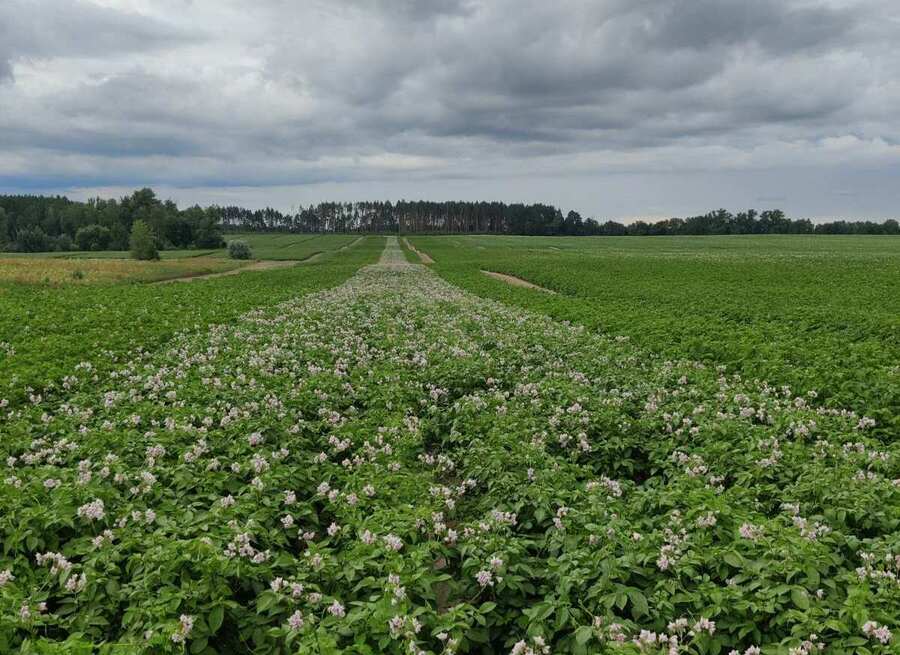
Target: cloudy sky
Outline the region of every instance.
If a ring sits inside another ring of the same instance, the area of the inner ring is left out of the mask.
[[[600,218],[658,217],[699,213],[713,208],[780,207],[796,217],[888,218],[900,216],[900,3],[890,0],[215,0],[0,0],[0,192],[64,193],[77,198],[122,194],[145,184],[182,203],[229,203],[285,209],[322,200],[397,199],[489,199],[551,203]]]

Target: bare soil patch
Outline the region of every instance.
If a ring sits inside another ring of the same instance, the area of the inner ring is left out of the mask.
[[[409,242],[407,238],[403,239],[405,245],[414,252],[416,253],[420,260],[424,264],[433,264],[434,260],[427,254],[417,249]]]
[[[517,277],[501,273],[483,270],[481,270],[482,273],[488,276],[514,286],[534,289],[555,295],[555,291],[539,286],[528,281]]]

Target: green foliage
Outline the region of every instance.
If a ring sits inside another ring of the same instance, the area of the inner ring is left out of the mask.
[[[0,250],[4,250],[8,249],[11,236],[9,229],[9,221],[7,217],[6,210],[0,205]]]
[[[245,241],[239,240],[233,240],[228,243],[228,249],[229,257],[233,259],[239,259],[243,260],[250,259],[252,255],[250,247]]]
[[[196,219],[194,231],[194,247],[201,249],[212,248],[216,249],[224,247],[225,242],[222,236],[221,230],[213,217],[203,215]],[[202,213],[202,210],[195,208],[198,213]]]
[[[613,221],[602,222],[570,210],[566,215],[560,208],[541,203],[528,204],[479,201],[401,201],[395,203],[379,201],[343,202],[322,202],[291,215],[270,208],[253,211],[237,207],[212,208],[230,228],[244,231],[261,232],[276,230],[299,232],[348,232],[460,234],[485,233],[527,235],[608,236],[739,234],[900,234],[897,221],[892,219],[882,223],[838,221],[814,225],[807,219],[790,219],[780,210],[747,210],[735,214],[723,209],[685,218],[673,218],[651,223],[639,221],[626,225]]]
[[[56,251],[65,252],[73,250],[74,245],[73,241],[68,234],[63,233],[56,237],[54,245]]]
[[[36,226],[34,227],[26,227],[18,230],[16,241],[16,249],[20,252],[43,252],[51,250],[51,240],[41,227]]]
[[[129,244],[132,257],[139,260],[159,260],[159,255],[156,240],[149,227],[143,220],[138,220],[133,223]]]
[[[222,248],[221,231],[246,232],[268,236],[352,233],[455,234],[487,233],[528,235],[593,236],[813,234],[849,234],[900,235],[900,225],[893,219],[878,223],[870,221],[838,221],[813,225],[808,219],[790,219],[780,210],[730,212],[722,209],[691,217],[667,219],[653,223],[638,221],[626,225],[613,221],[603,221],[542,203],[463,202],[402,201],[322,202],[288,214],[269,207],[255,210],[232,206],[190,207],[181,211],[172,201],[161,201],[151,188],[140,189],[120,199],[92,199],[84,204],[61,197],[25,196],[0,196],[0,249],[7,247],[19,230],[39,227],[52,238],[64,234],[72,236],[85,226],[100,225],[109,230],[106,249],[126,250],[132,222],[143,219],[157,237],[161,249]]]
[[[900,617],[900,444],[852,412],[821,410],[812,396],[765,385],[725,368],[672,355],[460,291],[421,265],[408,265],[394,240],[374,267],[381,240],[370,239],[327,260],[189,285],[84,287],[26,299],[16,293],[0,295],[0,381],[14,377],[15,394],[0,416],[0,651],[34,653],[466,653],[684,654],[896,653]],[[64,358],[49,389],[24,376],[28,360]],[[439,244],[415,241],[442,265]],[[53,328],[70,339],[52,339]]]
[[[321,253],[332,251],[339,251],[343,252],[353,244],[362,242],[363,237],[356,235],[318,234],[251,233],[250,233],[239,233],[229,236],[247,242],[255,258],[266,260],[305,260]]]
[[[127,250],[132,225],[136,220],[144,221],[157,237],[160,247],[185,249],[194,246],[201,248],[223,248],[219,223],[221,214],[218,208],[202,208],[195,206],[181,211],[173,202],[158,199],[152,189],[144,188],[120,199],[92,199],[87,202],[76,202],[63,197],[21,196],[0,196],[0,248],[16,246],[16,234],[38,228],[53,239],[65,235],[75,240],[81,250],[96,252],[109,249],[116,250]]]
[[[74,241],[80,251],[97,251],[106,250],[109,245],[111,237],[110,230],[106,227],[101,225],[93,224],[81,228],[76,232]]]
[[[380,247],[375,238],[367,238],[362,243],[317,262],[285,269],[229,276],[206,281],[160,286],[137,284],[47,288],[42,286],[0,283],[0,398],[15,403],[27,398],[29,388],[41,393],[59,387],[64,377],[82,361],[94,362],[95,367],[106,369],[120,365],[125,354],[140,349],[152,350],[161,347],[180,331],[232,320],[252,308],[282,301],[294,295],[339,284],[360,267],[377,259]],[[323,237],[327,243],[315,246],[316,250],[332,248],[331,237]]]
[[[436,259],[435,270],[451,282],[482,295],[571,321],[608,334],[626,336],[646,348],[676,358],[685,357],[728,366],[748,378],[767,379],[772,385],[788,385],[798,393],[817,392],[816,405],[851,408],[875,418],[885,435],[900,431],[900,295],[895,291],[900,274],[900,239],[892,237],[788,236],[615,238],[582,238],[458,237],[413,237],[411,243]],[[557,292],[552,294],[514,287],[484,276],[482,269],[513,275]]]

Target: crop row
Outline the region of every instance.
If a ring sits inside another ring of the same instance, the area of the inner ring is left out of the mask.
[[[536,238],[480,236],[476,237],[413,237],[410,242],[436,259],[435,270],[451,282],[477,294],[542,313],[612,335],[625,335],[654,352],[727,366],[748,376],[790,386],[800,392],[817,391],[816,405],[852,408],[876,417],[884,437],[900,432],[900,323],[900,239],[889,237],[831,237],[821,236],[606,238]],[[557,292],[553,295],[510,286],[484,276],[482,269],[516,276]]]
[[[159,347],[180,331],[206,328],[210,324],[230,321],[254,307],[276,303],[300,294],[340,284],[361,266],[376,259],[383,243],[382,239],[370,238],[349,249],[335,253],[327,258],[288,269],[249,273],[198,282],[160,286],[140,284],[98,285],[61,287],[0,283],[0,402],[16,403],[31,393],[40,394],[64,384],[63,380],[80,362],[90,362],[94,369],[105,371],[120,365],[126,357],[138,356]]]

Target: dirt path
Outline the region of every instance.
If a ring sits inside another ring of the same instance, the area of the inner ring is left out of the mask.
[[[417,254],[420,260],[424,264],[433,264],[434,260],[430,256],[423,252],[417,249],[409,242],[407,238],[404,238],[403,241],[406,246],[410,249]]]
[[[364,239],[365,238],[361,236],[356,239],[350,243],[345,245],[340,248],[339,247],[339,251],[344,251],[354,246]]]
[[[377,264],[371,266],[375,268],[394,270],[406,270],[417,267],[421,268],[419,265],[408,262],[396,236],[387,236],[385,247]]]
[[[282,245],[277,247],[283,249],[288,248],[293,246],[310,240],[316,237],[313,235],[307,237],[291,241],[289,241]]]
[[[481,270],[482,273],[488,276],[506,283],[512,286],[522,287],[539,290],[551,294],[556,294],[555,291],[539,286],[520,278],[505,274],[485,270]]]
[[[255,271],[277,269],[293,266],[301,262],[294,260],[261,260],[250,264],[226,271],[220,272],[197,275],[190,275],[162,280],[155,283],[158,284],[164,284],[176,282],[190,282],[194,280],[207,279],[215,278],[239,274],[248,271]],[[310,261],[323,253],[317,253],[302,261]]]

